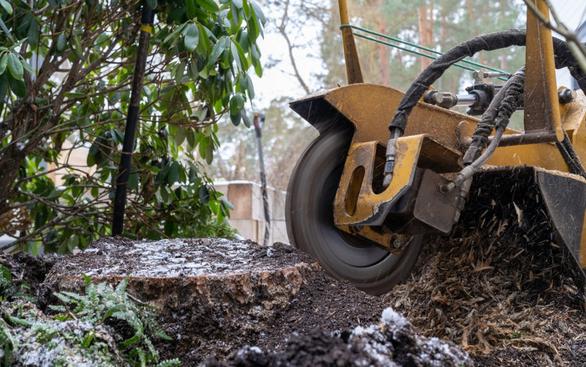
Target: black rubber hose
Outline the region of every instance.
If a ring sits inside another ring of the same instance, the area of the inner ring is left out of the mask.
[[[525,66],[511,76],[495,96],[486,110],[481,117],[472,136],[472,141],[463,158],[463,164],[468,165],[476,160],[486,145],[488,139],[494,128],[506,128],[509,122],[511,116],[520,104],[523,97],[525,74]]]
[[[515,46],[524,46],[526,42],[526,32],[522,30],[510,30],[501,32],[490,33],[476,37],[453,48],[431,63],[418,77],[412,84],[405,94],[398,107],[393,118],[389,124],[391,130],[398,129],[404,133],[408,117],[414,107],[432,84],[453,64],[480,51],[490,51]],[[553,37],[553,44],[556,68],[568,67],[571,74],[576,80],[581,89],[586,92],[586,75],[577,64],[566,43],[559,39]]]
[[[577,174],[582,176],[582,177],[586,178],[586,171],[582,165],[581,161],[573,147],[573,146],[565,130],[564,132],[564,137],[562,141],[556,141],[556,145],[561,154],[568,166],[571,173]]]
[[[503,131],[505,130],[513,113],[520,104],[523,97],[525,74],[524,66],[512,76],[505,84],[497,94],[482,117],[472,137],[472,142],[464,155],[463,162],[466,167],[458,175],[454,181],[452,187],[458,186],[471,177],[474,173],[486,160],[493,153],[485,151],[480,157],[480,154],[494,128],[497,132],[495,139],[487,150],[493,149],[497,146]],[[567,165],[571,173],[578,174],[586,179],[586,172],[565,130],[563,141],[556,141],[556,145]]]
[[[523,96],[525,76],[525,67],[518,71],[508,80],[495,97],[477,125],[476,129],[472,137],[472,141],[463,158],[464,165],[471,169],[463,169],[455,180],[459,182],[470,177],[478,167],[484,163],[481,158],[478,158],[484,148],[493,129],[502,132],[507,126],[511,116],[516,109],[521,103]],[[565,130],[563,141],[556,141],[556,145],[568,167],[570,172],[586,178],[586,172]]]

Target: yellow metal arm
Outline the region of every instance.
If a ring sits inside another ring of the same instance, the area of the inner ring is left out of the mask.
[[[342,27],[341,31],[342,33],[343,45],[348,84],[361,83],[363,82],[363,78],[360,65],[352,29],[348,27]],[[341,25],[348,25],[349,23],[348,9],[346,0],[338,0]]]

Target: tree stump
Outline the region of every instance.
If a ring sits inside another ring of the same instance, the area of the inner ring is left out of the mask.
[[[203,336],[210,339],[223,340],[226,334],[246,335],[260,333],[275,314],[289,305],[289,301],[299,292],[308,274],[320,270],[315,262],[286,245],[278,244],[272,247],[264,247],[250,241],[237,241],[222,239],[185,239],[142,242],[119,239],[103,239],[94,244],[91,248],[75,255],[64,258],[54,266],[45,281],[46,289],[53,291],[83,291],[84,277],[90,277],[93,282],[106,282],[115,285],[127,278],[128,292],[136,298],[153,306],[170,335],[178,338],[178,345],[185,345],[185,350],[176,352],[188,353],[197,350]]]
[[[312,258],[287,245],[281,244],[265,247],[250,241],[237,241],[221,239],[185,239],[145,242],[107,238],[96,242],[90,249],[62,259],[53,266],[43,285],[49,291],[82,291],[86,276],[94,282],[107,282],[115,285],[124,279],[128,281],[128,292],[141,301],[146,302],[154,307],[164,329],[175,341],[158,345],[164,358],[180,357],[185,365],[196,365],[212,357],[220,361],[231,355],[242,355],[241,347],[245,345],[260,347],[267,351],[296,353],[299,348],[317,356],[289,362],[310,365],[319,359],[320,347],[314,351],[310,346],[316,337],[328,341],[323,345],[339,345],[341,349],[347,348],[341,338],[349,332],[357,334],[356,326],[381,323],[381,315],[389,303],[382,298],[368,295],[348,284],[335,280],[326,274]],[[415,356],[426,351],[414,330],[409,329],[411,350],[409,355]],[[383,359],[389,361],[401,354],[389,344],[387,354]],[[347,361],[350,365],[356,358],[370,360],[369,355],[349,353]],[[355,335],[352,349],[371,342]],[[270,365],[279,365],[279,361],[267,355]],[[446,344],[447,351],[457,350],[456,346]],[[467,361],[467,355],[462,352],[460,360]]]

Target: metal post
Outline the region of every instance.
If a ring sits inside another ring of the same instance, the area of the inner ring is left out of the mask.
[[[348,9],[346,0],[338,0],[341,25],[341,30],[344,50],[344,54],[347,77],[347,81],[349,84],[360,83],[364,82],[359,61],[352,29],[349,26],[349,22]]]
[[[265,114],[255,113],[253,117],[253,122],[256,136],[259,161],[261,188],[263,200],[263,204],[265,224],[265,231],[263,241],[263,245],[267,246],[270,238],[270,213],[268,197],[266,176],[263,152],[262,145],[262,131],[261,122],[264,123],[265,119]]]
[[[526,71],[524,93],[524,130],[528,132],[542,131],[555,132],[558,141],[562,141],[564,137],[561,121],[556,79],[552,35],[551,31],[535,16],[531,10],[527,9]],[[547,3],[543,0],[532,0],[535,5],[544,16],[549,20],[549,9]]]
[[[146,64],[147,55],[150,37],[153,28],[154,16],[154,11],[148,6],[148,2],[144,1],[142,5],[142,12],[140,33],[134,72],[133,77],[131,94],[126,123],[122,150],[118,173],[116,178],[112,230],[112,235],[122,235],[124,226],[124,216],[127,193],[127,185],[131,169],[131,161],[135,143],[135,135],[139,114],[141,93]]]

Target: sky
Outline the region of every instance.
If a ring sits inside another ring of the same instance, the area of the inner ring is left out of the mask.
[[[305,93],[297,81],[292,75],[292,68],[287,55],[287,48],[281,36],[269,30],[265,33],[265,37],[260,43],[260,48],[263,52],[263,60],[267,62],[269,53],[271,58],[282,61],[272,68],[265,68],[263,78],[254,77],[256,96],[254,104],[255,109],[266,108],[275,97],[286,96],[292,99],[302,97]],[[577,28],[582,21],[586,20],[586,0],[550,0],[558,13],[568,28],[573,29]],[[311,72],[323,68],[321,61],[313,57],[306,55],[302,49],[297,49],[296,54],[296,60],[303,76],[309,83],[312,90],[318,89],[318,85],[311,77]],[[318,50],[318,41],[321,35],[319,27],[315,25],[309,25],[303,30],[304,34],[295,36],[294,38],[310,44],[309,50]],[[558,84],[570,85],[569,73],[565,72],[558,72]]]
[[[586,1],[582,0],[550,0],[557,13],[568,28],[572,30],[576,29],[582,22],[586,21]],[[558,84],[567,86],[571,85],[569,72],[566,70],[557,71]]]
[[[256,97],[254,102],[256,108],[266,108],[275,97],[286,96],[293,99],[303,97],[305,93],[294,76],[288,54],[288,49],[281,35],[269,27],[265,32],[265,37],[259,41],[259,48],[263,53],[262,58],[265,63],[270,59],[280,61],[277,65],[269,68],[265,67],[263,77],[259,78],[255,75],[253,79]],[[310,84],[313,90],[318,87],[315,84],[311,85],[311,71],[320,70],[323,66],[320,60],[307,54],[304,50],[307,46],[315,50],[319,50],[319,40],[321,36],[321,31],[319,27],[314,24],[308,24],[303,30],[303,35],[295,35],[291,37],[293,41],[300,40],[296,42],[304,48],[294,50],[296,59],[300,72],[305,80]],[[274,16],[280,16],[279,13]]]

